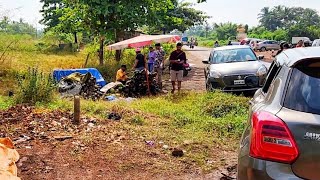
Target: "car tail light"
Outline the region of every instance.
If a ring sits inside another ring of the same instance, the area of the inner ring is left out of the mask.
[[[250,151],[250,156],[255,158],[262,159],[279,162],[291,164],[298,158],[299,152],[295,141],[290,131],[284,122],[279,118],[267,112],[258,112],[253,114],[252,119],[252,129]]]

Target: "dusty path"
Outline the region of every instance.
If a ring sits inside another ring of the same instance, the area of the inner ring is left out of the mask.
[[[201,60],[208,59],[211,49],[209,48],[200,47],[196,47],[193,49],[191,49],[187,47],[185,47],[184,51],[186,52],[188,61],[191,66],[192,70],[193,71],[189,72],[188,76],[184,78],[182,85],[182,89],[185,90],[204,91],[205,89],[205,83],[204,69],[205,65],[201,62],[203,61]],[[171,89],[170,81],[168,77],[164,83],[167,90]]]
[[[182,85],[182,89],[185,90],[201,91],[205,91],[205,81],[204,70],[205,66],[202,62],[202,60],[210,58],[209,57],[210,53],[212,49],[210,48],[200,47],[196,47],[193,49],[187,48],[189,47],[184,47],[184,51],[186,52],[188,61],[191,66],[192,70],[193,71],[189,72],[188,76],[184,78]],[[257,55],[262,55],[265,57],[264,62],[263,62],[265,66],[269,68],[270,64],[271,61],[272,63],[272,53],[273,52],[270,51],[266,52],[256,52]],[[171,91],[171,84],[168,73],[170,72],[166,72],[167,76],[165,76],[164,88],[169,91],[170,89]]]

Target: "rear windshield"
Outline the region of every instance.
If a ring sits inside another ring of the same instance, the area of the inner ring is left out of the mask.
[[[320,96],[319,98],[320,92],[320,67],[310,65],[312,66],[306,67],[307,66],[294,68],[290,79],[286,96],[284,102],[284,106],[290,109],[296,110],[298,111],[316,114],[320,114]]]

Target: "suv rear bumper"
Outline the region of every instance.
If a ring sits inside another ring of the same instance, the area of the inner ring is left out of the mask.
[[[274,180],[272,179],[279,180],[302,180],[302,179],[296,176],[292,171],[291,166],[290,164],[286,164],[274,162],[253,158],[247,155],[238,159],[238,171],[237,180]]]

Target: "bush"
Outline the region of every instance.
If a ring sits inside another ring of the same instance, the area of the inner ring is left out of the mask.
[[[18,88],[18,93],[15,98],[16,103],[26,103],[34,105],[35,104],[39,102],[40,103],[46,103],[52,101],[54,94],[55,89],[56,91],[56,86],[51,74],[47,75],[41,72],[36,68],[29,68],[27,72],[25,74],[21,74],[17,76],[19,89]]]

